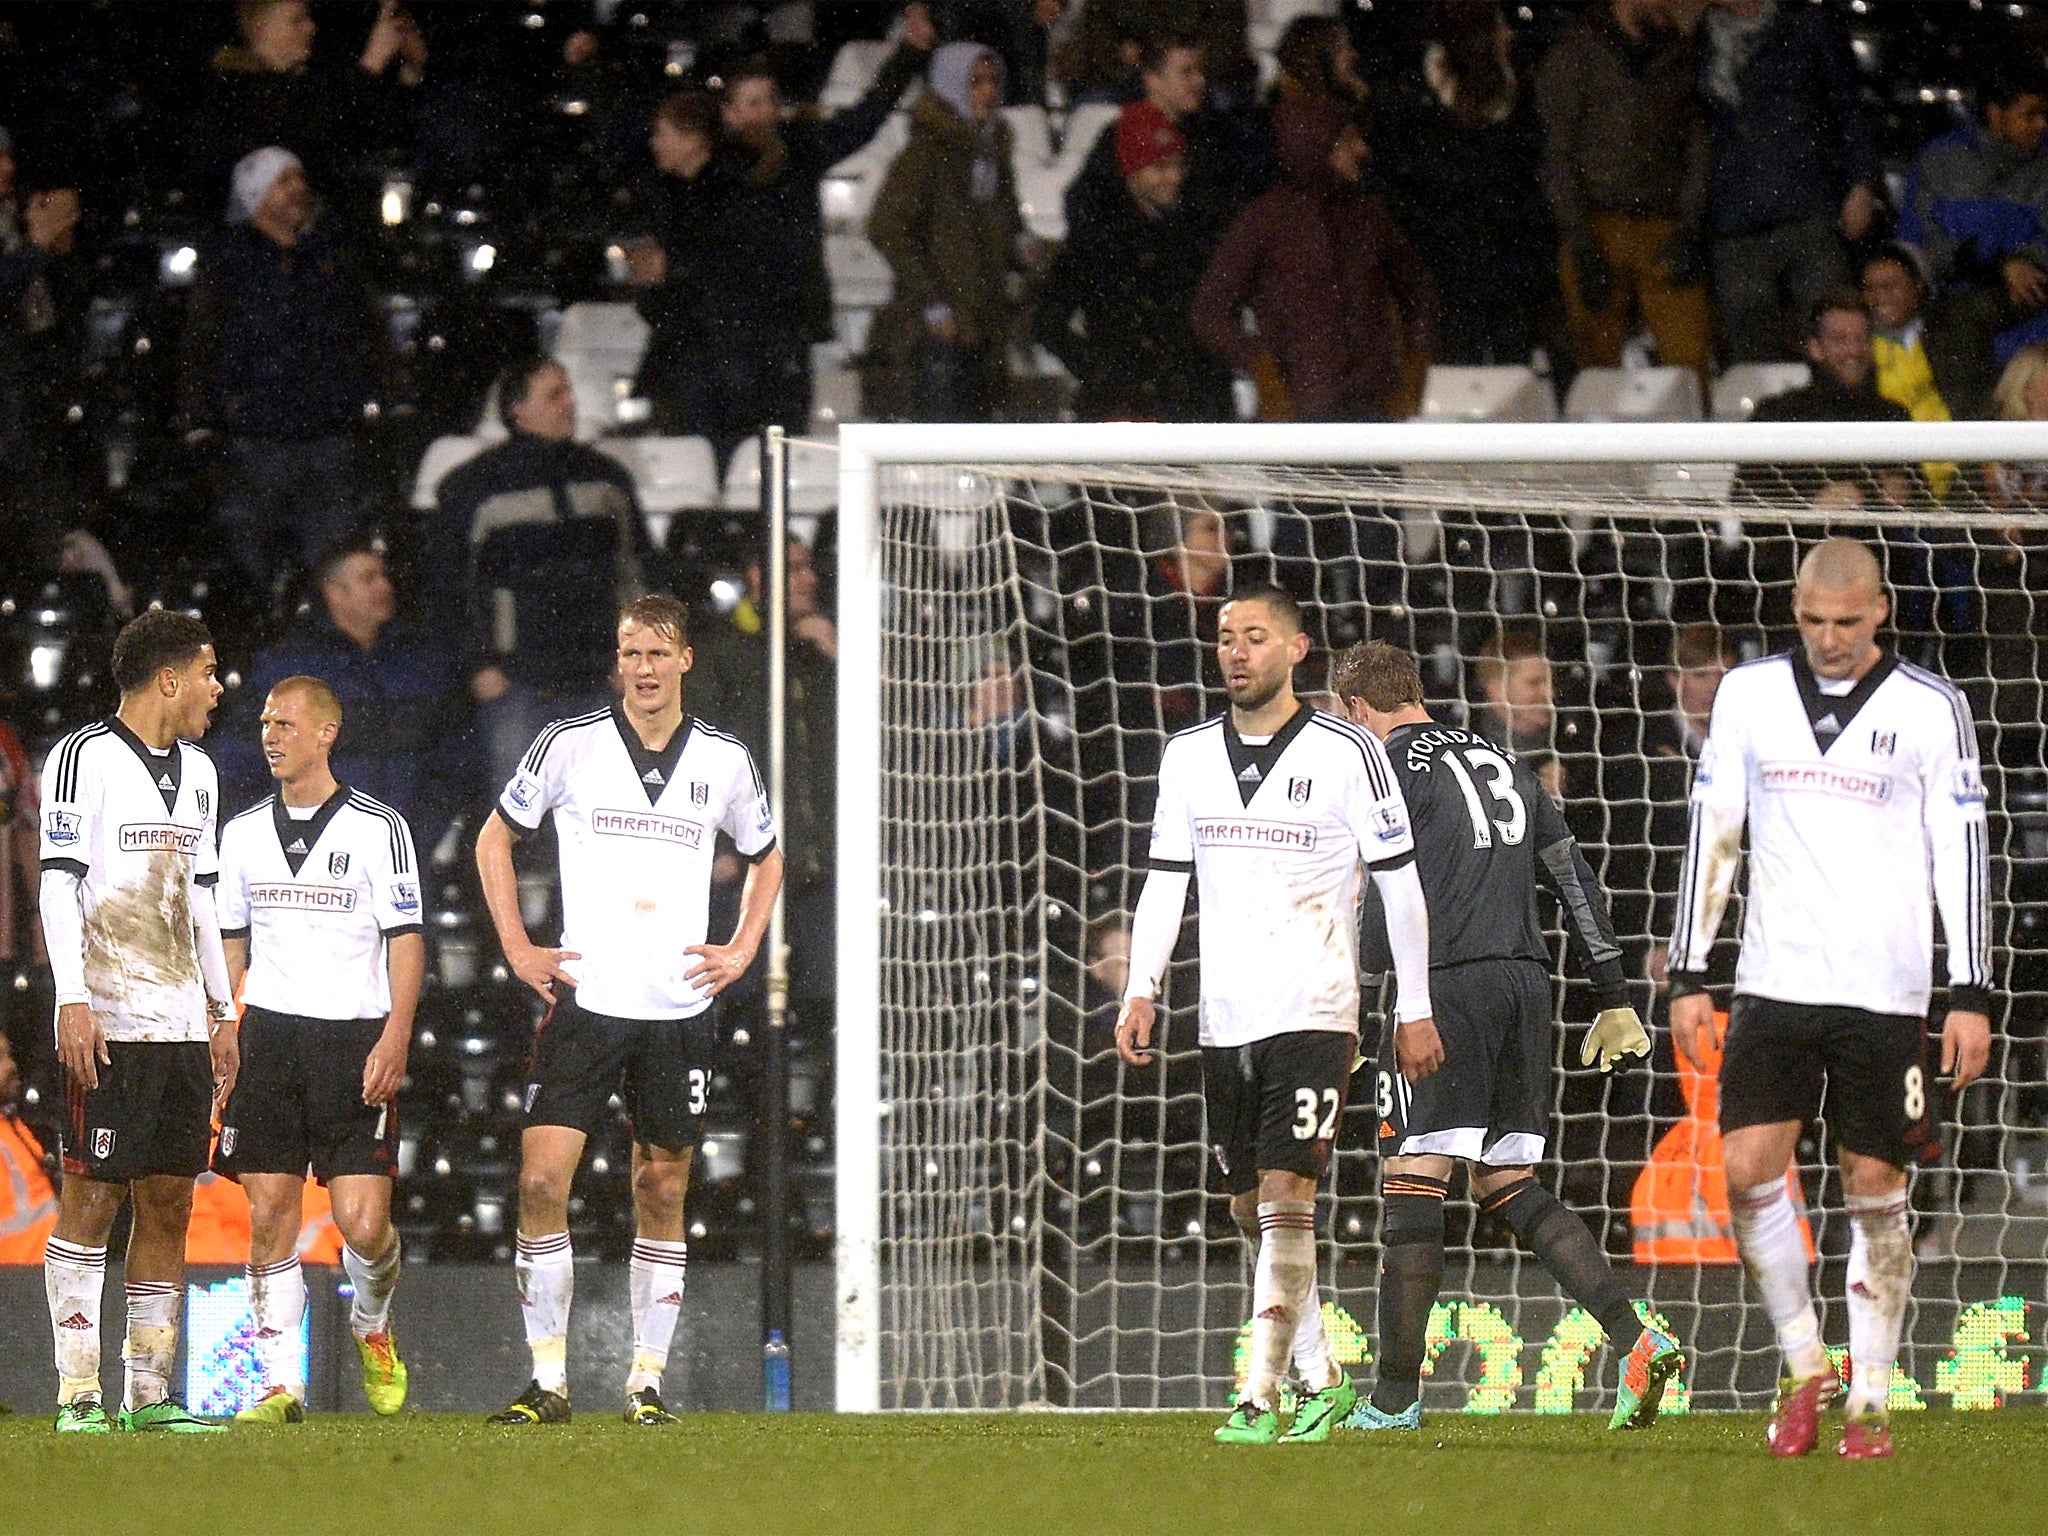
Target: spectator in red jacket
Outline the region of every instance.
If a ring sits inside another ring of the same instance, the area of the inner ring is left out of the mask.
[[[1244,209],[1226,232],[1196,293],[1191,316],[1196,337],[1206,349],[1259,380],[1261,417],[1268,419],[1383,420],[1396,411],[1406,370],[1424,367],[1435,348],[1437,305],[1435,285],[1380,194],[1362,184],[1369,149],[1347,106],[1331,97],[1299,96],[1281,100],[1274,108],[1274,131],[1282,183]],[[1248,303],[1256,320],[1256,335],[1244,331],[1239,316]]]

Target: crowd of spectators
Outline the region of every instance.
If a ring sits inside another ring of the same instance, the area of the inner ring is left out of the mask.
[[[17,8],[0,25],[0,434],[6,712],[31,751],[0,751],[0,822],[34,800],[27,757],[104,699],[111,625],[149,600],[206,609],[238,679],[214,736],[230,811],[267,788],[250,726],[268,682],[303,671],[329,679],[348,713],[336,771],[409,814],[423,850],[468,825],[544,722],[609,698],[609,618],[622,596],[674,585],[702,620],[690,703],[765,753],[761,551],[752,521],[662,541],[625,456],[583,440],[578,378],[547,353],[544,318],[581,299],[633,304],[648,336],[621,396],[644,403],[645,432],[706,441],[721,472],[766,425],[810,426],[817,354],[839,348],[876,419],[1370,420],[1409,415],[1432,364],[1528,365],[1556,382],[1637,356],[1711,377],[1733,363],[1805,361],[1811,382],[1758,404],[1764,421],[2048,419],[2048,36],[2027,16],[1955,53],[1924,111],[1856,51],[1865,14],[1835,0],[1445,0],[1295,18],[1258,59],[1243,0],[940,0],[849,6],[241,4]],[[1080,1060],[1095,1061],[1159,741],[1218,707],[1205,649],[1230,588],[1256,566],[1317,600],[1329,646],[1362,633],[1391,605],[1439,695],[1536,764],[1618,892],[1644,985],[1661,984],[1660,910],[1676,877],[1674,816],[1719,672],[1779,626],[1793,530],[1884,515],[1903,642],[1978,679],[2005,768],[2041,768],[2034,545],[1943,536],[1942,504],[2039,505],[2048,468],[1927,463],[1805,475],[1757,467],[1736,484],[1738,501],[1778,504],[1772,535],[1628,539],[1533,516],[1449,515],[1432,535],[1375,515],[1284,514],[1263,530],[1242,506],[1103,504],[1038,531],[1062,590],[1099,599],[1060,629],[1060,656],[979,654],[963,674],[962,718],[1018,760],[1028,667],[1057,674],[1070,699],[1082,958]],[[832,557],[830,524],[789,548],[792,718],[788,835],[797,1015],[830,1038],[835,634],[821,587]],[[822,180],[896,133],[862,230],[891,282],[850,339],[828,261]],[[1058,189],[1063,239],[1027,214],[1014,107],[1041,109],[1052,130],[1115,111]],[[836,43],[867,33],[887,40],[838,111],[810,105]],[[423,514],[406,505],[426,443],[449,431],[494,439],[428,487]],[[475,1162],[497,1090],[448,1067]],[[0,954],[27,960],[24,888],[0,888]],[[449,1029],[492,1016],[451,962]],[[458,859],[443,897],[449,955],[465,933]],[[47,1063],[18,1029],[31,1078]]]

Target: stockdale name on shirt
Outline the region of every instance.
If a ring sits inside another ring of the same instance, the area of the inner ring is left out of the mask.
[[[594,834],[679,843],[693,849],[701,846],[706,830],[701,824],[681,818],[649,812],[597,809],[591,813],[589,825]]]
[[[1815,793],[1871,805],[1888,803],[1893,791],[1892,776],[1834,767],[1821,763],[1793,761],[1767,762],[1757,765],[1762,789],[1789,793]]]
[[[199,828],[183,826],[175,823],[121,824],[119,831],[119,846],[123,852],[173,852],[189,856],[196,854],[200,846],[201,832]]]

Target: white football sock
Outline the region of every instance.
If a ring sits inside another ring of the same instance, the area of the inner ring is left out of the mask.
[[[106,1247],[84,1247],[52,1238],[46,1244],[44,1267],[47,1300],[53,1328],[56,1368],[60,1378],[58,1398],[60,1406],[83,1396],[100,1395],[100,1322],[105,1273]]]
[[[517,1236],[515,1266],[526,1336],[532,1354],[534,1379],[542,1389],[566,1395],[566,1336],[574,1285],[573,1258],[569,1234],[564,1232],[531,1237],[522,1232]]]
[[[1805,1245],[1785,1181],[1781,1179],[1730,1193],[1731,1216],[1741,1257],[1772,1319],[1789,1374],[1801,1379],[1824,1372],[1828,1365],[1812,1295]]]
[[[1320,1307],[1319,1283],[1312,1268],[1308,1291],[1303,1301],[1292,1342],[1292,1359],[1296,1375],[1309,1390],[1316,1391],[1335,1385],[1343,1374],[1335,1359],[1325,1332]]]
[[[1852,1225],[1847,1281],[1851,1378],[1847,1407],[1849,1414],[1885,1412],[1912,1283],[1914,1266],[1905,1189],[1878,1196],[1847,1196],[1845,1203]]]
[[[658,1391],[683,1300],[687,1249],[686,1242],[635,1238],[631,1253],[629,1278],[635,1342],[632,1364],[625,1388],[629,1395],[648,1387]]]
[[[354,1293],[350,1317],[351,1332],[359,1339],[387,1330],[392,1297],[401,1271],[401,1243],[394,1232],[390,1245],[384,1256],[374,1261],[367,1259],[344,1242],[342,1261]]]
[[[170,1394],[170,1376],[175,1360],[180,1297],[180,1287],[170,1282],[130,1282],[126,1284],[126,1331],[123,1350],[125,1370],[124,1403],[130,1411],[165,1400]]]
[[[1259,1207],[1261,1238],[1254,1281],[1251,1358],[1244,1396],[1265,1409],[1277,1407],[1279,1383],[1286,1371],[1296,1330],[1306,1298],[1315,1281],[1314,1205],[1312,1201],[1262,1202]]]
[[[306,1395],[301,1345],[307,1302],[307,1289],[301,1261],[295,1255],[277,1263],[246,1268],[250,1308],[256,1334],[255,1348],[266,1391],[282,1387],[303,1403]]]

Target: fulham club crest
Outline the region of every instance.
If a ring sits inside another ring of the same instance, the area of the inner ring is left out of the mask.
[[[104,1161],[110,1157],[114,1148],[116,1132],[112,1127],[97,1127],[92,1130],[91,1140],[92,1154],[96,1160]]]
[[[195,800],[199,814],[203,817],[210,814],[210,792],[203,788],[195,789]]]
[[[1306,805],[1310,796],[1312,780],[1304,777],[1294,777],[1289,779],[1288,796],[1290,803],[1297,805]]]
[[[219,1143],[219,1149],[222,1157],[232,1157],[237,1138],[237,1129],[232,1126],[224,1126],[220,1132]]]
[[[330,875],[334,878],[339,879],[345,876],[349,865],[350,856],[347,852],[337,851],[330,853],[329,860]]]
[[[692,781],[690,785],[690,797],[693,804],[699,806],[704,806],[708,804],[709,789],[708,783],[703,781]]]

